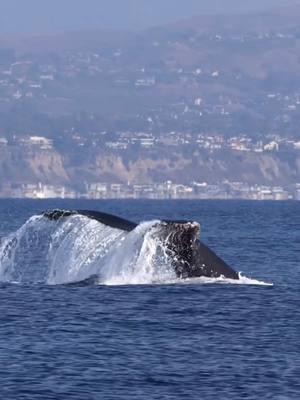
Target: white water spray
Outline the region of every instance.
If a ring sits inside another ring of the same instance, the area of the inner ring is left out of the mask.
[[[99,284],[112,285],[145,284],[202,283],[265,284],[242,276],[239,281],[222,278],[197,278],[182,280],[176,278],[175,271],[171,264],[170,253],[167,249],[165,243],[159,237],[160,221],[153,221],[142,223],[129,233],[100,223],[97,221],[81,215],[76,214],[65,218],[61,218],[56,221],[40,216],[31,217],[16,233],[10,235],[1,242],[0,249],[0,281],[5,282],[57,284],[64,284],[83,281],[95,275]]]
[[[170,264],[164,246],[155,235],[156,227],[159,221],[143,223],[129,233],[100,223],[92,219],[79,215],[73,215],[65,219],[63,218],[56,221],[51,221],[41,216],[35,216],[31,218],[15,233],[6,238],[0,246],[0,280],[7,282],[61,284],[83,281],[93,275],[99,276],[99,283],[106,284],[143,284],[159,282],[165,279],[175,279],[175,273]]]

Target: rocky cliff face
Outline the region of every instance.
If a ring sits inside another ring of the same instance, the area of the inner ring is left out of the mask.
[[[93,153],[79,161],[55,150],[43,150],[9,147],[0,150],[0,176],[1,184],[41,183],[50,184],[61,184],[75,187],[84,183],[103,182],[109,182],[154,183],[169,180],[180,183],[189,183],[193,181],[213,183],[221,182],[225,180],[242,182],[250,184],[257,184],[288,185],[300,182],[300,152],[267,152],[259,153],[228,150],[224,151],[217,151],[197,150],[190,154],[185,154],[181,151],[175,151],[165,152],[161,155],[146,151],[131,158],[125,157],[120,153],[107,153],[100,150]]]
[[[1,183],[37,183],[37,182],[57,184],[68,184],[69,180],[68,174],[64,166],[63,156],[54,150],[48,151],[11,146],[0,150],[0,175]]]

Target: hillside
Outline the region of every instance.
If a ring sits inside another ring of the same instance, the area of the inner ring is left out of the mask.
[[[300,181],[298,142],[300,138],[300,5],[256,14],[196,17],[139,32],[86,31],[44,36],[0,39],[0,142],[7,143],[1,159],[1,182],[52,182],[78,185],[82,182],[111,181],[157,182],[169,179],[188,182],[193,180],[215,182],[228,180],[265,184],[295,184]],[[36,136],[51,140],[51,155],[35,149],[34,153],[25,151],[21,144]],[[234,138],[244,139],[263,154],[255,151],[235,153],[230,144]],[[159,143],[171,133],[177,134],[176,148],[171,155]],[[156,143],[150,155],[143,152],[149,138]],[[222,144],[201,145],[211,137],[220,138]],[[273,140],[279,153],[263,152]],[[136,148],[136,143],[144,140],[144,145]],[[195,157],[191,149],[200,149]],[[80,152],[83,148],[85,153],[83,158]],[[186,143],[192,148],[187,152]]]
[[[78,32],[32,38],[12,39],[2,38],[0,45],[1,66],[0,71],[0,112],[4,113],[3,117],[12,110],[26,109],[27,121],[22,120],[22,125],[31,129],[28,123],[29,116],[46,115],[56,118],[67,115],[76,120],[76,115],[83,111],[106,119],[102,129],[129,129],[136,126],[149,131],[148,114],[157,120],[151,130],[182,130],[197,131],[208,128],[223,134],[236,133],[241,130],[262,135],[275,131],[286,135],[297,134],[296,129],[299,123],[298,105],[300,89],[299,55],[300,43],[300,6],[277,10],[263,14],[210,16],[189,19],[139,33],[107,32]],[[16,128],[10,121],[6,130],[8,134]]]

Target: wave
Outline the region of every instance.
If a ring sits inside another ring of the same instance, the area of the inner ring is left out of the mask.
[[[3,239],[0,246],[0,281],[4,282],[27,283],[40,283],[54,285],[84,281],[92,276],[97,276],[96,283],[102,285],[158,284],[219,283],[246,284],[266,284],[242,276],[239,281],[221,278],[197,278],[181,280],[176,277],[175,269],[171,266],[170,254],[167,250],[163,241],[159,239],[160,221],[152,221],[139,224],[134,230],[128,232],[105,225],[87,217],[75,214],[69,217],[52,221],[42,216],[33,216],[16,232]]]

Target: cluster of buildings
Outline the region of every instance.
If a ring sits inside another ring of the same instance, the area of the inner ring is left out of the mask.
[[[1,193],[1,198],[18,198],[41,199],[53,198],[70,199],[78,199],[82,198],[89,199],[222,199],[267,200],[281,201],[284,200],[300,200],[300,183],[287,188],[256,185],[251,186],[240,182],[232,182],[226,181],[220,184],[213,184],[194,182],[188,185],[173,183],[171,180],[166,182],[149,184],[98,183],[86,184],[82,191],[77,191],[71,188],[57,185],[33,184],[5,185]]]
[[[30,101],[37,99],[38,101],[50,99],[57,101],[74,101],[74,93],[70,89],[72,80],[79,80],[83,88],[90,86],[92,80],[92,88],[97,88],[96,92],[101,93],[102,89],[108,87],[112,88],[121,94],[125,90],[130,93],[167,85],[194,87],[202,83],[216,83],[226,86],[235,87],[238,80],[247,82],[248,77],[241,72],[234,72],[235,68],[224,70],[222,60],[213,62],[209,59],[198,65],[182,66],[177,59],[171,59],[157,67],[155,61],[147,65],[139,61],[135,63],[128,63],[127,48],[116,48],[113,44],[107,48],[97,50],[67,51],[60,53],[55,57],[39,57],[35,55],[17,56],[13,54],[0,63],[0,103],[8,105],[26,99]],[[169,115],[173,119],[183,122],[187,119],[194,118],[198,120],[203,116],[218,115],[225,116],[237,114],[239,110],[248,109],[249,103],[258,111],[274,107],[274,118],[280,115],[287,118],[300,108],[300,92],[282,93],[266,89],[261,94],[257,90],[254,98],[233,94],[227,90],[217,94],[209,90],[209,85],[205,90],[199,89],[198,95],[182,96],[182,105],[172,101],[172,95],[169,103],[160,108],[155,108],[155,113],[161,123]],[[261,41],[295,39],[299,33],[273,32],[238,34],[211,34],[192,36],[184,39],[169,40],[163,39],[159,40],[145,39],[145,47],[150,51],[158,46],[167,49],[178,46],[181,40],[184,46],[198,43],[202,45],[211,41],[224,42],[246,42]],[[112,103],[112,110],[115,111],[116,105]]]
[[[152,133],[140,132],[127,132],[115,133],[113,140],[108,132],[102,132],[97,135],[93,132],[93,138],[89,140],[78,133],[73,134],[74,146],[91,146],[95,147],[100,146],[109,152],[121,152],[133,148],[138,151],[135,146],[137,145],[142,149],[157,149],[157,151],[163,147],[186,147],[190,146],[194,149],[196,148],[214,151],[228,150],[246,152],[255,152],[259,153],[266,152],[274,152],[286,150],[300,152],[300,140],[297,138],[284,138],[277,135],[270,136],[263,140],[256,141],[246,135],[237,136],[226,138],[222,135],[204,134],[194,134],[178,132],[169,132],[155,137]],[[51,150],[55,147],[55,143],[53,139],[42,136],[30,135],[14,137],[11,143],[15,145],[37,148],[44,150]],[[0,148],[9,146],[8,138],[4,137],[0,137]]]
[[[300,151],[300,142],[299,138],[285,138],[278,135],[269,135],[263,140],[255,140],[245,134],[239,136],[235,136],[227,138],[222,135],[206,133],[198,134],[193,134],[181,132],[170,132],[157,136],[150,133],[134,132],[136,133],[126,132],[114,134],[117,138],[113,140],[108,140],[104,142],[107,149],[114,150],[126,150],[133,145],[139,144],[141,148],[149,149],[154,148],[160,149],[163,146],[171,146],[186,147],[190,145],[194,148],[200,148],[208,150],[228,150],[263,153],[283,150]]]

